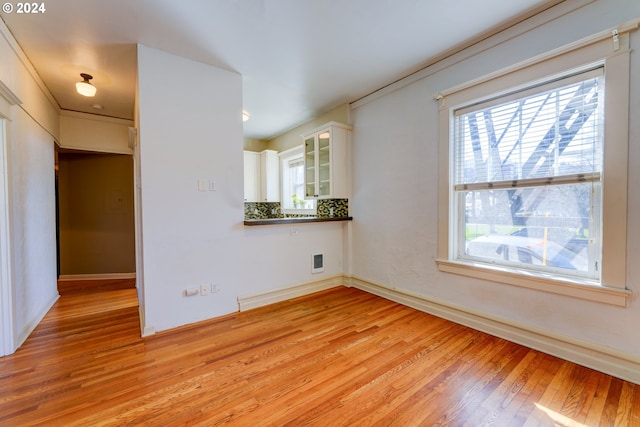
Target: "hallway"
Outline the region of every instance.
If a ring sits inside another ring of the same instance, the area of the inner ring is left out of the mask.
[[[68,411],[76,411],[82,407],[90,407],[100,394],[89,383],[102,383],[118,372],[118,367],[107,368],[104,364],[105,358],[127,346],[132,350],[143,345],[140,334],[137,296],[134,288],[95,292],[89,291],[63,294],[23,345],[14,354],[0,359],[0,425],[11,426],[33,425],[45,421],[40,418],[44,413],[50,416],[62,416]]]

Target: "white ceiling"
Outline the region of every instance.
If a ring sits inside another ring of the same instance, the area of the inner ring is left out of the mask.
[[[243,77],[243,105],[252,118],[244,124],[245,137],[265,138],[274,136],[338,105],[356,100],[425,66],[431,59],[499,26],[531,13],[534,9],[558,3],[550,0],[212,0],[54,0],[45,2],[46,12],[39,14],[1,14],[2,18],[59,104],[64,109],[132,119],[136,72],[136,43],[240,73]],[[86,98],[75,93],[74,86],[81,72],[92,74],[98,91],[95,98]],[[103,110],[92,109],[94,103],[103,105]]]

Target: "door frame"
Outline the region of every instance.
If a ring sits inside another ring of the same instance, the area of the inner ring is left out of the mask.
[[[10,204],[8,187],[9,181],[7,151],[7,119],[4,115],[0,114],[0,357],[14,353],[13,319],[11,257],[10,232],[11,231],[9,210]]]
[[[128,146],[132,150],[133,160],[134,188],[134,208],[135,230],[135,248],[136,270],[136,287],[139,306],[140,332],[143,337],[155,334],[155,328],[146,326],[146,313],[144,281],[144,264],[142,214],[142,195],[141,172],[141,158],[139,134],[137,127],[129,127],[128,140]]]

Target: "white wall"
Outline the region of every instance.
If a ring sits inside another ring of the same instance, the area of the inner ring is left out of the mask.
[[[9,149],[11,153],[9,160],[11,171],[11,217],[13,268],[14,322],[16,345],[21,344],[35,327],[57,298],[56,268],[55,206],[54,161],[53,138],[38,126],[21,110],[17,110],[10,125]]]
[[[240,75],[142,46],[138,46],[138,97],[143,255],[144,298],[143,331],[150,333],[237,311],[237,297],[294,285],[342,273],[342,225],[338,223],[302,224],[296,227],[298,233],[292,237],[289,226],[243,226],[243,141],[241,115],[242,107],[242,81]],[[215,283],[221,292],[207,296],[184,297],[183,290],[205,283]],[[315,251],[323,251],[325,255],[325,272],[320,275],[310,275],[310,256]],[[198,180],[215,181],[216,191],[198,191]]]
[[[58,297],[56,282],[55,201],[54,166],[54,140],[58,135],[58,115],[57,106],[4,25],[0,20],[0,80],[22,103],[11,106],[7,119],[7,149],[9,204],[11,239],[10,244],[11,280],[10,287],[13,312],[12,345],[15,349],[23,342]]]
[[[447,60],[452,65],[439,72],[426,70],[424,78],[384,95],[357,103],[351,114],[354,128],[353,215],[353,275],[368,281],[392,287],[484,315],[494,316],[531,329],[603,347],[640,361],[640,302],[637,297],[640,290],[640,199],[640,122],[632,119],[630,125],[627,288],[634,293],[623,308],[439,272],[434,261],[437,254],[438,105],[432,98],[438,92],[633,19],[640,17],[640,2],[633,0],[608,0],[592,2],[568,15],[562,16],[464,60],[456,61],[464,55],[480,49],[474,48]],[[631,118],[640,117],[640,30],[631,33]]]

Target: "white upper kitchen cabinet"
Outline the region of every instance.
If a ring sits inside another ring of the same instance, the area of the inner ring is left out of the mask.
[[[350,188],[348,164],[348,158],[351,127],[337,122],[330,122],[303,136],[304,143],[305,181],[305,198],[310,199],[343,198],[349,198]]]
[[[278,153],[273,150],[265,150],[261,152],[244,151],[244,202],[280,202],[279,175],[279,164]]]

